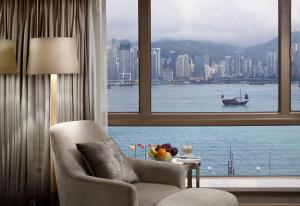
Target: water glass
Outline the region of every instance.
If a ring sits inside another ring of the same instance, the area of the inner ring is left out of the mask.
[[[185,156],[188,156],[192,154],[192,145],[187,145],[189,144],[183,146],[183,152]]]

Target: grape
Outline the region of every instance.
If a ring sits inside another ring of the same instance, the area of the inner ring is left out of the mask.
[[[157,151],[163,147],[161,145],[157,145],[155,149]]]
[[[178,153],[178,149],[176,147],[172,147],[174,148],[171,148],[170,152],[172,156],[176,156]]]
[[[169,149],[169,151],[172,147],[173,146],[169,143],[166,143],[162,145],[162,148]]]

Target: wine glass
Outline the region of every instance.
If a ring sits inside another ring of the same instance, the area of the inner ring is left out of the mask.
[[[184,155],[185,156],[192,156],[192,145],[190,144],[187,144],[183,145],[183,149],[182,147]]]

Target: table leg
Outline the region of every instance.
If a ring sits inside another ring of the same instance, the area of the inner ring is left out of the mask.
[[[192,188],[192,169],[188,169],[187,175],[188,177],[188,188]]]
[[[200,186],[200,169],[198,168],[196,168],[196,187],[199,188]]]

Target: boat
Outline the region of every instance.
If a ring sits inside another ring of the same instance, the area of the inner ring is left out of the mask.
[[[240,95],[241,96],[228,99],[225,99],[224,95],[222,93],[221,97],[222,103],[226,106],[227,106],[234,105],[232,106],[239,105],[245,105],[249,102],[249,98],[248,94],[245,94],[243,98],[241,95],[241,91],[240,90]]]
[[[265,82],[263,81],[252,81],[254,82],[249,82],[249,85],[265,85]]]

